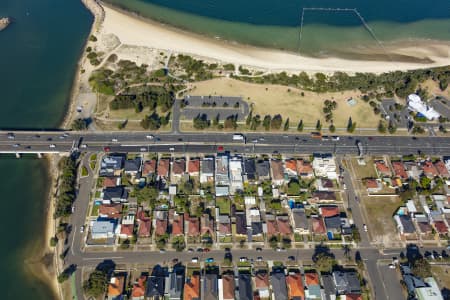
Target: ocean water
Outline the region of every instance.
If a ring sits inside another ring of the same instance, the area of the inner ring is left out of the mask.
[[[79,0],[0,0],[0,16],[11,16],[15,22],[0,34],[0,128],[30,128],[41,129],[58,127],[64,115],[70,94],[70,90],[77,63],[84,43],[88,35],[93,18]],[[1,299],[25,299],[48,300],[53,298],[51,291],[41,280],[30,275],[24,262],[32,256],[47,240],[43,241],[45,218],[45,213],[49,183],[47,173],[46,161],[33,158],[14,159],[0,156],[0,187],[3,213],[0,222],[0,233],[2,237],[2,247],[0,247],[0,280],[2,288]]]
[[[427,39],[450,40],[450,6],[448,0],[435,0],[431,3],[423,0],[383,0],[371,1],[349,0],[281,0],[277,1],[265,0],[252,1],[226,0],[105,0],[112,4],[162,22],[213,37],[253,45],[283,49],[299,52],[305,55],[342,55],[348,51],[371,49],[382,53],[382,49],[377,41],[388,44],[401,40],[419,40],[425,44]],[[332,11],[320,10],[311,10],[311,8],[332,8]],[[337,12],[337,8],[351,9]]]

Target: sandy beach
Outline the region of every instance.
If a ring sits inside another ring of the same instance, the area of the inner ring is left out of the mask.
[[[287,71],[296,72],[300,71],[315,72],[329,72],[340,71],[353,73],[358,72],[372,72],[377,73],[396,70],[403,70],[450,65],[450,50],[448,43],[428,41],[427,47],[416,48],[409,44],[402,47],[396,44],[386,47],[397,56],[409,57],[428,62],[426,63],[397,62],[385,61],[353,60],[337,58],[318,58],[306,57],[283,51],[260,48],[221,41],[184,31],[130,14],[102,4],[105,14],[102,29],[102,33],[111,33],[117,36],[123,44],[143,46],[197,56],[234,64],[264,69],[271,71]]]

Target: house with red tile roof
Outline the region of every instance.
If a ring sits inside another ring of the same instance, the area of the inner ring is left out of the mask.
[[[222,277],[219,281],[219,285],[221,284],[223,288],[218,290],[222,290],[222,298],[220,299],[227,300],[234,300],[235,298],[235,284],[234,275],[230,274],[225,274],[227,275],[222,275]]]
[[[185,159],[181,158],[182,159],[175,159],[177,160],[173,161],[172,168],[172,174],[174,177],[178,177],[178,178],[185,174],[186,170],[186,163]]]
[[[286,159],[285,162],[285,172],[289,175],[287,176],[293,177],[297,177],[297,161],[294,159]]]
[[[150,159],[152,160],[148,160],[143,163],[142,174],[143,177],[152,176],[154,173],[155,175],[156,167],[156,159]]]
[[[369,194],[372,193],[376,193],[381,191],[382,189],[382,185],[380,181],[376,179],[366,179],[365,182],[366,187]]]
[[[155,223],[155,233],[157,236],[161,236],[167,233],[167,229],[168,223],[166,219],[162,220],[163,219],[157,219]]]
[[[345,300],[361,300],[363,299],[361,294],[346,294],[345,296]]]
[[[278,216],[276,219],[277,223],[277,227],[280,234],[284,236],[290,236],[292,233],[292,228],[289,221],[289,217],[287,216]]]
[[[107,294],[108,298],[112,298],[113,299],[123,294],[124,290],[124,284],[125,280],[124,276],[115,276],[111,277],[108,287]]]
[[[284,175],[284,171],[283,164],[281,160],[273,159],[270,161],[271,171],[271,176],[273,184],[279,186],[284,184],[285,180]]]
[[[297,172],[298,176],[305,178],[310,178],[314,176],[314,171],[312,166],[311,163],[303,159],[298,159],[297,162]]]
[[[218,216],[217,217],[217,228],[218,236],[221,237],[230,236],[232,232],[231,229],[231,221],[229,216],[227,215],[220,215]]]
[[[138,237],[142,238],[149,237],[150,237],[151,233],[151,220],[148,216],[147,218],[138,219],[138,226],[139,224],[138,233]]]
[[[175,236],[180,235],[184,235],[184,214],[179,214],[175,213],[173,217],[172,226],[172,235]]]
[[[267,234],[269,237],[274,235],[278,235],[278,228],[277,223],[275,219],[266,219],[267,233]]]
[[[196,158],[192,158],[194,159],[190,159],[188,165],[188,172],[190,176],[199,176],[200,172],[200,159]]]
[[[439,174],[437,169],[431,161],[425,161],[422,166],[422,169],[425,176],[430,177],[434,177],[439,175]]]
[[[382,178],[383,177],[391,177],[392,175],[392,174],[389,168],[386,164],[384,160],[377,160],[379,161],[375,161],[375,167],[378,177]]]
[[[321,289],[319,279],[319,275],[314,270],[313,272],[309,271],[310,272],[305,272],[305,282],[307,289],[305,292],[305,298],[308,299],[321,299]]]
[[[134,224],[121,224],[119,237],[125,239],[133,237]]]
[[[187,235],[191,237],[196,237],[200,235],[200,223],[198,218],[196,217],[189,217],[188,220],[188,230]]]
[[[331,217],[336,216],[340,214],[340,211],[338,206],[320,206],[319,208],[319,212],[322,217]]]
[[[314,272],[305,272],[304,276],[305,278],[305,282],[307,287],[313,285],[319,285],[319,277],[318,273]]]
[[[403,180],[406,180],[408,177],[405,167],[403,163],[404,162],[396,161],[392,161],[391,164],[393,168],[395,177],[396,176]]]
[[[120,185],[120,178],[116,177],[104,177],[103,182],[103,188],[114,187]]]
[[[270,288],[269,281],[269,274],[266,272],[259,272],[255,275],[254,279],[255,287],[259,297],[268,299],[270,297],[269,286]]]
[[[159,177],[168,178],[169,176],[170,160],[167,158],[163,158],[158,160],[157,170],[157,174]]]
[[[441,235],[448,235],[448,228],[444,221],[435,221],[433,225],[437,233],[439,233]]]
[[[184,285],[183,299],[186,300],[200,300],[200,276],[198,275],[192,275],[191,277],[187,279],[185,284]]]
[[[304,300],[305,298],[305,293],[302,278],[301,273],[291,273],[286,277],[286,281],[288,293],[288,299],[295,299]]]
[[[107,218],[112,219],[117,219],[121,218],[122,214],[122,208],[123,210],[122,204],[101,204],[99,207],[98,213],[99,217]]]
[[[450,177],[449,171],[448,170],[445,164],[442,160],[439,160],[434,163],[436,164],[434,164],[437,170],[439,175],[442,177],[446,178]]]
[[[312,230],[314,234],[325,234],[326,232],[326,230],[324,222],[322,218],[318,216],[312,216],[311,219],[312,226]]]
[[[131,295],[131,300],[144,300],[145,292],[145,286],[147,279],[147,277],[145,276],[140,276],[137,281],[137,282],[133,284]]]

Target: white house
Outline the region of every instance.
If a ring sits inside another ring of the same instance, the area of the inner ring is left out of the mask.
[[[111,221],[93,221],[91,225],[91,235],[93,239],[103,239],[110,238],[114,237],[115,231],[115,223]]]
[[[337,179],[336,165],[334,157],[330,154],[315,154],[314,157],[312,164],[316,177],[326,177],[330,179]]]
[[[429,120],[431,120],[439,118],[440,114],[437,112],[431,107],[430,107],[424,103],[418,95],[414,94],[410,94],[407,98],[408,108],[410,110],[421,114]]]
[[[230,181],[231,185],[230,186],[230,192],[233,196],[236,190],[243,190],[243,186],[242,167],[242,159],[239,157],[234,157],[229,161]]]

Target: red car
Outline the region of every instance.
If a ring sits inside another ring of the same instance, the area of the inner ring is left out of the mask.
[[[223,151],[224,149],[224,147],[222,146],[218,146],[217,150],[219,151]]]
[[[107,152],[111,151],[110,150],[110,147],[104,147],[104,151]]]

